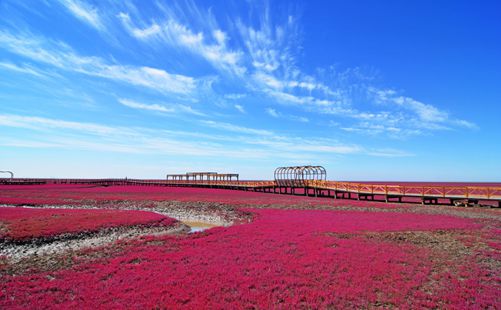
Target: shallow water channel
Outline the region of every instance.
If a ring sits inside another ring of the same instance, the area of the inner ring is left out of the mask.
[[[196,221],[180,221],[184,224],[190,227],[190,232],[188,233],[194,233],[203,231],[207,229],[219,226],[219,225],[214,224],[206,222]]]

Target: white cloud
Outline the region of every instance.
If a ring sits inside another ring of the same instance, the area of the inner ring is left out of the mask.
[[[137,86],[147,87],[164,93],[177,94],[188,94],[194,91],[197,86],[197,81],[191,77],[182,75],[169,73],[162,69],[155,68],[144,66],[135,66],[110,63],[98,57],[81,56],[75,53],[71,48],[64,44],[59,42],[54,42],[26,35],[15,36],[5,32],[0,31],[0,41],[5,49],[33,60],[51,65],[61,69],[67,70],[127,83]]]
[[[86,3],[81,1],[75,0],[59,0],[60,3],[69,10],[69,12],[82,21],[99,30],[103,30],[104,26],[102,22],[97,9]]]
[[[157,154],[205,157],[233,158],[269,160],[320,160],[331,153],[340,155],[353,154],[375,156],[408,156],[405,152],[390,149],[376,150],[366,149],[357,145],[345,145],[331,139],[311,138],[304,138],[289,136],[279,136],[270,131],[237,126],[230,124],[203,120],[203,124],[217,129],[245,134],[247,136],[241,137],[230,135],[219,136],[211,134],[198,134],[191,132],[160,130],[127,126],[109,126],[92,123],[70,121],[32,116],[24,116],[8,114],[0,114],[0,127],[12,127],[28,129],[29,133],[22,136],[10,136],[8,131],[0,137],[0,145],[15,147],[46,148],[55,148],[104,152],[115,152],[137,154]],[[231,147],[218,142],[225,141],[231,143]]]
[[[8,139],[0,138],[0,145],[11,147],[33,148],[48,148],[61,147],[61,145],[57,143],[54,143],[35,141],[27,139],[20,140],[18,139]]]
[[[298,121],[304,123],[308,123],[309,121],[310,120],[306,117],[301,116],[297,116],[291,115],[292,116],[288,116],[293,120]]]
[[[153,42],[161,42],[174,47],[179,47],[187,50],[193,54],[201,56],[217,68],[237,75],[241,75],[245,73],[246,69],[240,64],[242,56],[242,52],[229,49],[226,43],[228,39],[227,34],[220,29],[213,29],[210,33],[206,34],[200,31],[196,32],[189,27],[177,21],[171,17],[161,23],[154,22],[144,28],[140,28],[136,26],[129,15],[123,12],[118,15],[124,27],[130,35],[140,40],[147,41],[154,40]]]
[[[233,93],[231,94],[226,94],[225,93],[224,98],[234,100],[242,99],[242,98],[246,97],[246,94]]]
[[[405,108],[407,108],[413,111],[418,115],[420,119],[426,122],[442,122],[446,121],[449,117],[447,113],[443,111],[441,111],[437,108],[431,105],[420,102],[408,97],[398,96],[400,97],[393,98],[393,102]]]
[[[12,63],[6,62],[0,62],[0,68],[20,73],[27,74],[39,77],[44,77],[47,75],[42,72],[30,66],[25,66],[27,65],[20,66]]]
[[[246,112],[243,106],[238,104],[236,104],[234,105],[235,109],[236,109],[241,113],[246,113]]]
[[[275,134],[271,131],[260,129],[249,128],[235,125],[227,123],[212,121],[202,121],[202,124],[214,128],[221,130],[239,133],[254,135],[262,135],[267,136]]]
[[[119,17],[125,29],[134,37],[145,42],[157,44],[161,43],[173,47],[182,48],[201,56],[213,64],[216,68],[235,73],[241,78],[240,82],[251,92],[264,94],[276,103],[297,105],[302,107],[305,111],[364,121],[344,128],[353,132],[396,135],[404,133],[408,136],[430,130],[447,129],[446,123],[468,128],[475,126],[459,120],[452,120],[447,112],[409,97],[400,96],[393,89],[381,89],[371,86],[370,77],[366,76],[357,68],[338,71],[333,66],[319,71],[314,75],[305,73],[297,63],[296,53],[300,44],[297,20],[292,15],[280,23],[274,22],[266,5],[257,24],[246,24],[241,18],[236,18],[235,28],[221,29],[211,14],[200,11],[196,6],[186,6],[186,11],[174,13],[172,9],[159,4],[160,9],[165,15],[163,20],[158,19],[147,21],[135,14],[133,19],[128,13],[120,13]],[[353,105],[352,96],[365,96],[367,92],[371,93],[372,99],[378,102],[392,103],[388,111],[367,112],[364,108],[361,112]],[[275,112],[266,112],[275,117],[280,117],[301,122],[308,122],[309,118],[305,116],[279,115]],[[240,94],[227,94],[222,96],[227,99],[240,99]],[[186,20],[196,17],[197,23],[182,23],[179,18]],[[405,123],[410,115],[413,119]],[[230,48],[229,42],[235,43]]]
[[[237,27],[248,54],[251,63],[255,70],[264,73],[270,74],[280,70],[285,73],[292,67],[294,60],[290,53],[292,50],[289,45],[293,45],[297,43],[295,39],[295,26],[293,22],[287,22],[283,25],[275,27],[266,12],[262,17],[258,29],[247,25],[241,20],[237,20]]]
[[[155,23],[151,24],[151,26],[141,29],[137,28],[133,25],[130,17],[128,13],[120,12],[117,16],[122,22],[123,25],[130,34],[134,37],[143,40],[156,35],[160,33],[161,29],[159,25]]]
[[[371,156],[382,157],[391,157],[389,158],[398,157],[407,157],[414,156],[414,154],[407,152],[399,150],[391,149],[375,149],[367,152],[367,154]]]
[[[275,109],[271,108],[266,108],[265,111],[267,114],[275,118],[282,118],[300,122],[304,123],[309,122],[309,119],[307,117],[299,116],[288,114],[284,114],[279,112]]]
[[[119,102],[123,105],[131,108],[144,110],[162,112],[168,113],[170,112],[174,112],[174,109],[170,108],[157,104],[146,104],[127,99],[118,99]]]
[[[281,90],[284,86],[284,84],[279,80],[273,76],[269,74],[267,74],[263,72],[258,72],[253,75],[254,80],[258,82],[258,83],[267,87],[273,90]]]
[[[365,119],[364,123],[344,128],[353,132],[370,132],[374,134],[386,134],[396,137],[400,135],[410,136],[429,130],[447,129],[451,124],[468,128],[476,126],[467,122],[451,119],[448,113],[432,105],[421,102],[412,98],[398,95],[396,91],[389,89],[381,89],[371,86],[370,78],[362,74],[357,68],[338,72],[332,66],[332,83],[327,86],[326,69],[321,69],[322,74],[311,75],[304,73],[296,63],[294,53],[297,49],[297,29],[293,18],[281,24],[273,24],[266,10],[257,27],[248,26],[238,19],[237,25],[241,38],[245,45],[246,56],[250,58],[249,62],[253,68],[249,69],[251,80],[249,84],[253,91],[264,93],[278,103],[298,105],[309,112],[333,115],[354,120]],[[371,93],[373,101],[391,103],[390,111],[380,111],[374,112],[360,111],[354,106],[352,98],[363,97],[367,92]],[[286,117],[274,111],[266,111],[274,117]],[[296,120],[307,122],[308,118],[303,117]]]
[[[381,103],[390,103],[398,106],[402,108],[410,111],[414,113],[418,116],[421,121],[433,123],[438,122],[442,122],[447,121],[449,117],[447,113],[431,105],[420,102],[412,98],[403,96],[398,96],[395,90],[387,89],[379,89],[371,87],[367,90],[374,95],[376,102]]]
[[[389,126],[382,124],[373,123],[367,122],[362,122],[350,127],[346,127],[338,126],[342,130],[348,132],[374,136],[381,135],[387,136],[391,138],[400,139],[405,139],[412,136],[416,136],[424,134],[423,130],[419,129],[407,128],[398,127],[394,126]]]
[[[192,108],[192,107],[185,105],[176,105],[176,109],[185,113],[190,114],[196,115],[199,116],[207,116],[206,114],[197,110]]]
[[[328,99],[320,99],[316,97],[312,96],[299,96],[283,91],[266,90],[266,93],[271,97],[277,100],[278,103],[287,104],[303,105],[306,108],[313,109],[317,112],[328,114],[334,114],[347,115],[350,110],[345,108],[343,103],[335,101]]]
[[[453,120],[454,124],[470,129],[477,129],[480,127],[474,123],[464,120]]]
[[[244,42],[246,55],[251,66],[247,71],[251,72],[249,86],[255,91],[264,93],[279,103],[302,105],[312,105],[304,108],[317,112],[322,111],[325,107],[336,106],[340,104],[341,91],[333,90],[315,77],[304,73],[296,63],[297,59],[293,55],[298,49],[299,44],[296,20],[291,16],[281,24],[273,24],[266,12],[261,18],[261,23],[256,27],[249,26],[240,20],[236,21],[240,36],[240,40]]]
[[[183,113],[195,115],[200,116],[205,116],[205,114],[197,110],[196,110],[189,106],[180,104],[171,104],[167,105],[146,103],[142,103],[137,101],[124,98],[118,98],[118,102],[125,106],[135,109],[151,111],[171,114],[176,113]]]
[[[353,145],[354,146],[346,145],[324,145],[313,143],[309,143],[303,145],[297,144],[289,147],[293,150],[298,151],[320,152],[324,153],[347,154],[354,154],[363,153],[363,148],[359,146]]]
[[[280,116],[278,112],[274,109],[272,108],[268,108],[264,111],[266,111],[266,113],[273,117],[278,118]]]
[[[248,139],[247,142],[253,144],[266,146],[278,151],[289,152],[297,154],[316,154],[317,156],[328,155],[363,155],[379,157],[402,157],[413,156],[413,154],[404,151],[393,149],[379,149],[367,148],[354,144],[343,144],[338,141],[327,138],[317,138],[313,137],[309,138],[291,137],[276,137],[259,137],[255,139]],[[331,161],[331,157],[327,158]]]
[[[395,106],[399,108],[403,111],[407,111],[413,114],[411,117],[406,117],[406,122],[409,123],[416,128],[432,130],[446,130],[451,128],[448,126],[460,126],[468,128],[476,128],[477,126],[470,122],[463,120],[459,120],[451,118],[448,113],[432,105],[421,102],[409,97],[399,95],[395,90],[389,89],[380,89],[373,87],[369,87],[368,90],[369,95],[373,96],[377,103]]]
[[[226,154],[226,150],[219,145],[206,142],[202,140],[189,142],[175,137],[158,130],[117,126],[113,127],[93,123],[77,122],[49,118],[4,114],[0,114],[0,126],[30,129],[33,132],[43,132],[43,136],[36,136],[36,139],[15,136],[13,140],[7,134],[0,137],[0,144],[5,146],[55,148],[86,150],[95,151],[132,153],[151,154],[169,154],[199,156],[235,156],[244,157],[244,153],[253,158],[252,152],[236,151]],[[44,133],[50,131],[49,135]]]
[[[43,129],[64,129],[82,131],[90,134],[107,135],[116,134],[120,132],[116,128],[92,123],[78,122],[74,122],[54,119],[39,117],[23,116],[7,114],[0,114],[0,126],[14,127],[38,130]],[[127,130],[123,133],[131,131]]]

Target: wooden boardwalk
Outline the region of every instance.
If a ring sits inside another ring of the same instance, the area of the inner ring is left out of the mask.
[[[0,185],[23,185],[60,184],[78,184],[92,186],[158,186],[181,187],[195,187],[249,191],[280,194],[299,195],[340,199],[351,199],[373,201],[418,203],[427,204],[470,205],[480,204],[501,207],[501,186],[467,186],[445,185],[406,185],[376,184],[314,180],[303,180],[301,184],[295,184],[286,186],[280,185],[275,181],[238,181],[196,180],[163,180],[141,179],[0,179]]]

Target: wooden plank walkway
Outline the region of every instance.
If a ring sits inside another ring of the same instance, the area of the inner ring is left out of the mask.
[[[200,187],[250,191],[281,194],[311,196],[338,199],[352,199],[374,201],[397,202],[404,202],[430,204],[468,205],[481,203],[501,207],[501,186],[491,186],[419,185],[369,184],[364,183],[344,182],[313,180],[302,180],[299,186],[295,181],[293,186],[280,186],[274,181],[247,181],[167,180],[139,179],[19,179],[0,179],[0,185],[30,185],[53,184],[75,184],[95,186],[158,186],[181,187]]]

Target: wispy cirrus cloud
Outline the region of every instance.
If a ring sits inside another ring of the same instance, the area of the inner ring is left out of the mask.
[[[27,34],[22,34],[14,35],[4,31],[0,31],[0,41],[4,49],[35,61],[51,65],[60,69],[76,72],[92,76],[98,77],[142,87],[144,87],[165,93],[186,95],[191,93],[196,89],[198,81],[191,77],[179,74],[172,74],[162,69],[145,66],[124,65],[106,61],[100,57],[79,55],[75,52],[66,44],[42,38]]]
[[[121,104],[130,108],[143,110],[159,112],[170,113],[175,111],[175,109],[166,107],[166,106],[161,105],[157,104],[148,104],[142,103],[128,99],[119,98],[118,101]]]
[[[374,85],[370,76],[364,75],[359,68],[349,68],[341,71],[323,68],[309,73],[305,71],[298,59],[302,39],[300,22],[294,14],[270,16],[269,3],[258,14],[257,22],[246,19],[242,16],[232,16],[232,21],[223,29],[210,10],[203,11],[194,3],[171,7],[158,3],[158,7],[162,13],[149,20],[140,15],[121,12],[117,15],[129,35],[144,43],[184,50],[205,59],[221,72],[219,79],[224,83],[236,83],[247,90],[247,94],[265,95],[270,103],[299,106],[308,114],[312,113],[335,119],[343,119],[345,123],[352,123],[343,127],[343,131],[403,138],[451,127],[476,128],[476,124],[466,121],[453,119],[448,113],[430,104],[421,102],[411,97],[392,94],[390,90]],[[232,100],[238,98],[238,94],[222,94],[221,97]],[[306,121],[308,116],[296,117],[296,121]],[[412,122],[400,121],[401,115],[405,119],[412,119]],[[232,74],[229,78],[224,76],[227,72]],[[381,104],[382,100],[390,104]],[[382,124],[390,120],[391,124]],[[376,117],[365,117],[372,114]],[[196,23],[189,21],[195,19]],[[386,114],[384,118],[379,117]]]
[[[224,94],[223,96],[225,99],[236,100],[242,99],[246,97],[247,95],[248,94],[240,93],[231,93],[227,94]]]
[[[268,147],[278,151],[297,153],[323,155],[327,156],[336,155],[361,155],[377,157],[406,157],[413,156],[413,154],[402,150],[387,148],[371,148],[362,146],[355,144],[348,144],[342,143],[334,139],[326,138],[320,138],[314,137],[308,138],[285,136],[275,136],[271,137],[264,137],[246,138],[247,143]]]
[[[376,149],[370,150],[368,151],[368,155],[372,156],[381,157],[395,158],[396,157],[410,157],[415,155],[413,154],[408,152],[395,149],[387,148],[383,148],[381,149]]]
[[[11,114],[0,114],[0,127],[9,127],[22,128],[29,131],[22,137],[11,137],[8,132],[0,138],[0,145],[15,147],[38,148],[56,148],[137,154],[163,154],[200,157],[237,158],[266,160],[319,160],[324,156],[331,154],[345,155],[350,154],[381,156],[382,151],[367,149],[357,145],[344,145],[334,140],[326,139],[305,139],[297,137],[281,136],[271,132],[224,123],[206,121],[205,125],[220,130],[246,134],[242,137],[228,135],[222,139],[228,139],[235,142],[230,150],[219,143],[222,137],[204,134],[200,136],[191,132],[183,132],[154,130],[146,128],[125,126],[111,126],[87,122],[80,122],[34,116],[26,116]],[[399,151],[394,151],[396,157]],[[43,135],[36,135],[37,131]]]
[[[154,22],[144,28],[139,28],[132,20],[128,13],[120,12],[117,16],[131,36],[143,41],[147,41],[160,42],[169,46],[180,47],[194,54],[202,57],[217,68],[234,74],[241,75],[246,71],[245,67],[240,65],[242,55],[240,51],[231,50],[227,45],[228,35],[220,29],[214,29],[208,34],[201,31],[196,32],[186,25],[182,24],[173,18],[171,14],[166,20],[160,23]]]
[[[477,127],[476,125],[468,121],[455,119],[450,116],[448,112],[441,110],[433,105],[427,104],[406,96],[399,95],[398,92],[392,89],[380,89],[373,87],[369,87],[368,90],[369,95],[373,97],[376,103],[397,108],[401,111],[410,113],[411,116],[406,119],[407,122],[411,122],[416,128],[438,130],[445,129],[449,129],[450,126],[459,126],[472,129]]]
[[[122,132],[122,128],[119,129],[109,126],[85,122],[78,122],[32,116],[26,116],[10,114],[0,114],[0,126],[23,128],[35,130],[58,129],[74,130],[84,132],[88,134],[105,135],[131,133],[130,129]]]
[[[129,14],[124,12],[121,12],[116,15],[121,21],[126,30],[130,33],[129,34],[137,39],[143,40],[147,40],[149,38],[153,38],[158,35],[159,35],[162,30],[158,24],[154,23],[149,26],[144,28],[140,28],[133,23]]]
[[[244,50],[250,64],[249,73],[251,82],[248,86],[253,90],[263,92],[278,103],[292,104],[313,107],[337,106],[342,103],[340,90],[333,89],[313,76],[306,74],[299,68],[295,54],[300,43],[298,20],[293,16],[289,16],[283,23],[274,23],[266,11],[257,27],[247,25],[241,19],[237,23],[238,33],[242,42],[244,42]]]
[[[98,11],[98,9],[85,2],[77,0],[57,0],[62,5],[73,15],[80,20],[95,28],[100,31],[104,30],[104,26]]]
[[[77,149],[82,150],[115,152],[137,154],[170,154],[200,156],[222,156],[226,152],[220,147],[218,148],[213,144],[202,141],[190,142],[178,139],[167,133],[159,136],[159,132],[137,127],[111,126],[85,122],[79,122],[32,116],[26,116],[7,114],[0,114],[0,127],[12,127],[28,129],[33,133],[50,131],[51,135],[37,136],[33,138],[25,138],[14,140],[5,135],[0,138],[0,144],[9,146]],[[101,137],[96,141],[95,136]]]
[[[266,111],[267,114],[271,116],[276,118],[280,117],[280,114],[275,110],[277,109],[271,108],[267,108]]]
[[[357,133],[370,136],[377,136],[381,135],[397,139],[405,139],[410,137],[424,134],[423,130],[407,128],[403,128],[395,126],[389,126],[382,124],[373,123],[367,122],[362,122],[353,125],[350,127],[340,127],[340,129],[346,132],[351,133]]]
[[[169,104],[169,105],[154,103],[145,103],[134,100],[123,98],[119,98],[118,102],[124,106],[134,109],[149,111],[157,112],[166,113],[170,115],[180,113],[191,114],[199,116],[205,116],[205,114],[197,110],[192,108],[191,106],[179,104]]]
[[[19,65],[9,62],[0,62],[0,68],[3,69],[25,74],[31,75],[42,78],[47,76],[47,74],[40,70],[31,66],[27,65]]]
[[[417,115],[420,120],[424,122],[435,123],[439,123],[447,121],[449,119],[449,115],[444,111],[442,111],[435,107],[431,105],[420,102],[412,98],[398,95],[396,91],[389,89],[378,89],[373,87],[369,87],[368,91],[373,94],[375,99],[377,103],[388,104],[388,103],[396,105],[402,108],[413,112]]]
[[[355,69],[332,73],[328,84],[325,80],[325,76],[320,75],[316,76],[304,73],[298,64],[295,53],[300,45],[299,40],[297,20],[292,16],[282,23],[273,23],[271,18],[265,12],[258,27],[249,26],[240,20],[237,24],[240,35],[246,47],[245,52],[251,59],[252,69],[246,70],[250,73],[253,84],[253,89],[263,92],[278,103],[298,105],[310,112],[340,117],[350,122],[357,122],[349,127],[354,132],[369,132],[373,134],[382,134],[392,137],[406,137],[436,130],[446,129],[450,126],[470,128],[476,128],[475,124],[467,121],[454,119],[446,112],[433,105],[425,103],[407,96],[402,96],[391,90],[383,89],[373,85],[369,77],[365,76]],[[370,106],[370,110],[363,106],[353,105],[361,96]],[[267,113],[275,117],[279,116],[275,109],[272,113],[267,109]],[[392,105],[380,105],[383,101]]]
[[[305,123],[309,122],[309,119],[306,117],[302,116],[298,116],[290,114],[284,114],[280,112],[273,108],[266,108],[265,110],[267,114],[275,118],[283,118],[295,121],[299,121],[300,122]]]
[[[273,24],[268,12],[260,17],[261,21],[257,28],[246,24],[240,17],[236,18],[233,29],[223,30],[218,24],[217,20],[210,11],[206,12],[195,9],[196,5],[192,3],[183,15],[194,14],[198,18],[197,22],[206,21],[202,26],[195,30],[189,23],[183,23],[177,18],[178,14],[168,7],[158,2],[158,6],[164,15],[148,21],[138,16],[132,17],[129,13],[121,12],[117,15],[127,32],[133,37],[143,42],[183,49],[204,58],[222,72],[235,74],[242,79],[239,82],[244,84],[248,90],[261,92],[280,102],[290,102],[295,104],[328,105],[338,103],[332,98],[330,99],[324,96],[336,96],[340,94],[312,76],[303,73],[296,64],[296,60],[293,54],[297,48],[299,41],[297,19],[293,16],[288,16],[284,24]],[[225,99],[233,99],[240,98],[242,94],[224,94]],[[229,41],[233,43],[230,47]]]
[[[241,113],[246,113],[245,109],[242,105],[238,104],[235,104],[234,106],[236,110],[237,110]]]
[[[250,128],[236,125],[222,122],[212,121],[206,120],[208,121],[201,121],[201,123],[209,127],[211,127],[220,130],[232,132],[239,133],[254,135],[257,135],[270,136],[275,134],[271,131],[267,130]]]

